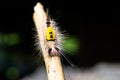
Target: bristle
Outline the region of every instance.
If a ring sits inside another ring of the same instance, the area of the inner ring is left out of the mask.
[[[62,34],[62,32],[55,21],[52,19],[51,22],[51,24],[55,30],[56,34],[56,38],[57,40],[56,41],[58,45],[57,47],[61,50],[62,48],[62,41],[64,40],[65,36],[66,35]]]

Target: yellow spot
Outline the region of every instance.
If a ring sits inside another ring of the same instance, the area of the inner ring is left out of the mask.
[[[49,26],[46,31],[46,40],[48,41],[52,41],[56,40],[55,31],[53,27]]]

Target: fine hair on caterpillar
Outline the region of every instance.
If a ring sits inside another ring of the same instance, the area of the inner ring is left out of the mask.
[[[66,35],[61,34],[60,30],[59,32],[58,30],[59,30],[57,26],[56,28],[55,21],[51,20],[49,16],[48,18],[48,8],[47,10],[47,15],[46,24],[47,28],[45,33],[47,34],[45,34],[46,38],[47,49],[46,49],[48,52],[49,56],[54,57],[55,56],[59,56],[60,55],[64,57],[71,66],[75,66],[69,61],[71,60],[67,60],[69,59],[62,53],[62,47],[61,49],[62,45],[61,45],[63,40],[65,36]]]

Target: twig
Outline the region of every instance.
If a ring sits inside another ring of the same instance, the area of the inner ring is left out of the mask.
[[[56,55],[57,56],[50,56],[48,53],[48,51],[46,51],[46,42],[45,35],[45,31],[47,27],[46,26],[46,21],[47,15],[44,10],[43,5],[42,7],[41,3],[38,2],[35,6],[34,9],[33,18],[36,28],[38,34],[39,42],[41,48],[42,54],[44,59],[47,72],[48,80],[65,80],[64,77],[64,73],[62,67],[61,60],[60,62],[60,57]]]

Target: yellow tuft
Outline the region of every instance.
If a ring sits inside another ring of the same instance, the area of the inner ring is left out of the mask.
[[[46,35],[46,40],[49,41],[55,41],[56,40],[55,31],[53,27],[49,26],[48,28],[47,26]]]

